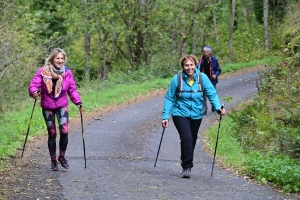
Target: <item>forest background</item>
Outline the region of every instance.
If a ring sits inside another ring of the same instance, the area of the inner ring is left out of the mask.
[[[258,85],[259,91],[257,96],[239,112],[233,112],[224,123],[227,124],[229,135],[234,141],[242,154],[243,162],[228,161],[228,155],[224,155],[224,163],[234,166],[240,171],[267,184],[274,184],[281,187],[288,192],[298,192],[300,188],[300,170],[299,157],[300,153],[299,118],[300,101],[299,97],[300,83],[299,77],[300,37],[299,30],[300,24],[298,11],[300,7],[298,0],[195,0],[183,2],[179,0],[116,0],[112,1],[74,0],[49,1],[45,0],[1,0],[0,27],[0,127],[0,151],[1,167],[10,157],[14,157],[24,139],[33,102],[27,91],[29,83],[39,67],[43,66],[46,57],[54,47],[64,48],[68,56],[68,67],[72,70],[87,112],[112,104],[123,102],[152,90],[166,88],[171,77],[180,69],[179,58],[185,54],[193,54],[200,58],[204,46],[208,45],[213,48],[213,54],[218,57],[224,73],[246,66],[266,65],[265,70]],[[32,134],[42,134],[46,129],[42,119],[38,122],[31,125]],[[278,160],[275,166],[274,157]]]

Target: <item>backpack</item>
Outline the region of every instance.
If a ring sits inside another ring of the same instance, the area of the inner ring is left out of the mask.
[[[177,94],[177,98],[180,97],[182,92],[200,92],[204,98],[203,86],[202,75],[202,73],[200,73],[196,76],[198,76],[198,82],[199,90],[182,90],[182,70],[180,70],[177,75],[178,84],[176,89],[177,93],[175,94]]]

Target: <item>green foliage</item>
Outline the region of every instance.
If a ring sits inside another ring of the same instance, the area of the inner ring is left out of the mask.
[[[288,1],[286,0],[271,0],[273,1],[268,1],[268,8],[270,17],[268,18],[274,18],[280,22],[283,20],[286,13],[286,6],[288,3]],[[261,24],[263,24],[263,1],[261,0],[252,0],[253,2],[255,14],[256,20]]]
[[[23,108],[22,111],[18,111],[14,112],[6,113],[1,117],[0,123],[3,128],[1,129],[0,152],[0,159],[3,160],[9,156],[13,156],[17,153],[17,149],[21,147],[21,143],[24,141],[27,130],[30,122],[30,118],[33,106],[33,100],[31,105],[26,101],[27,108]],[[35,108],[35,112],[33,118],[30,128],[29,140],[38,134],[41,134],[45,129],[44,123],[41,123],[42,114],[38,117],[41,119],[36,121],[37,113],[41,113],[41,108],[37,105]]]
[[[259,88],[259,95],[254,100],[252,104],[239,113],[234,113],[232,116],[234,120],[234,124],[236,136],[244,147],[249,150],[254,149],[267,151],[274,147],[278,153],[296,158],[299,157],[299,114],[299,107],[296,106],[300,100],[297,92],[299,89],[299,69],[295,66],[299,65],[299,60],[295,59],[288,59],[262,72]],[[294,38],[298,38],[297,32],[293,32],[293,35],[287,33],[288,37],[283,38],[286,40],[286,44],[293,44]],[[271,112],[275,110],[278,112]],[[292,51],[289,52],[291,55]]]
[[[6,15],[0,16],[2,23],[0,44],[0,109],[1,113],[0,158],[3,159],[14,155],[24,140],[33,103],[27,92],[28,84],[38,68],[42,66],[50,49],[59,45],[66,50],[68,57],[68,67],[73,70],[86,111],[91,111],[112,104],[122,103],[153,90],[167,87],[169,80],[180,68],[178,61],[181,54],[194,54],[198,57],[202,53],[201,45],[209,45],[213,47],[213,52],[220,60],[223,74],[248,67],[265,65],[272,66],[263,72],[259,87],[259,95],[242,111],[233,113],[225,120],[228,137],[220,137],[225,146],[220,145],[228,164],[238,163],[240,166],[246,158],[245,153],[257,150],[264,153],[272,151],[274,156],[281,155],[299,159],[300,152],[299,129],[300,90],[299,63],[299,5],[293,1],[270,1],[270,37],[272,48],[269,56],[265,53],[263,27],[257,20],[252,20],[254,16],[262,22],[261,9],[253,9],[258,4],[262,8],[262,1],[237,1],[237,14],[233,48],[233,62],[245,62],[247,63],[227,64],[228,46],[228,28],[230,20],[230,1],[219,1],[214,5],[209,1],[204,4],[202,0],[181,2],[168,0],[154,1],[141,1],[139,5],[135,0],[121,1],[58,1],[26,0],[24,1],[8,1],[2,8]],[[30,137],[44,133],[45,128],[40,109],[37,105],[30,131]],[[84,47],[84,33],[91,35],[90,58],[90,80],[84,80],[86,61],[86,53]],[[78,108],[70,105],[71,118],[78,116]],[[277,63],[278,58],[284,51],[288,57],[284,62]],[[300,187],[296,188],[291,183],[285,182],[290,185],[285,191],[297,191]],[[213,8],[216,12],[217,28],[213,22]],[[286,13],[287,17],[284,24],[279,22]],[[101,70],[106,70],[106,77],[101,77]],[[224,97],[226,101],[231,101],[231,97]],[[287,9],[283,9],[281,2],[285,4]],[[252,10],[260,12],[255,14]],[[283,163],[289,163],[283,159]]]
[[[223,65],[221,65],[222,73],[234,72],[240,70],[245,69],[250,67],[263,66],[268,66],[276,63],[280,61],[281,59],[281,57],[275,56],[271,56],[260,60],[252,59],[244,63],[231,63]]]
[[[286,51],[287,56],[295,55],[300,52],[300,27],[295,27],[297,28],[291,28],[284,33],[283,37],[284,43],[286,46],[285,53]]]
[[[299,107],[300,98],[299,94],[300,88],[300,66],[299,51],[295,47],[299,42],[299,32],[300,20],[291,21],[294,17],[299,15],[297,12],[293,14],[288,14],[286,21],[289,21],[288,28],[283,38],[280,42],[284,43],[283,49],[286,49],[287,57],[283,61],[270,63],[261,73],[260,79],[257,84],[258,88],[258,94],[248,104],[243,106],[243,109],[233,110],[224,121],[228,120],[224,138],[229,138],[228,142],[234,138],[232,145],[237,146],[240,151],[243,155],[245,162],[241,164],[237,161],[231,165],[236,166],[242,166],[243,170],[242,173],[246,173],[250,176],[259,180],[263,183],[274,184],[283,188],[285,192],[299,192],[300,186],[300,165],[299,161],[300,151],[300,124]],[[228,154],[225,151],[223,157],[225,164],[227,161]],[[294,9],[297,10],[300,5],[296,4]]]
[[[269,148],[273,148],[276,143],[277,142],[272,140],[277,138],[275,132],[270,130],[274,129],[273,120],[271,116],[269,116],[263,104],[253,104],[252,106],[248,106],[239,112],[234,112],[230,116],[232,119],[232,133],[234,137],[238,140],[243,148],[248,152],[254,149],[257,150],[264,150]]]
[[[247,127],[256,127],[254,117],[244,120],[244,125],[243,129],[238,129],[236,132],[236,122],[234,116],[237,111],[235,111],[231,114],[222,120],[222,126],[219,138],[218,149],[219,160],[227,166],[229,166],[239,172],[258,180],[263,184],[272,184],[282,188],[286,192],[299,192],[300,186],[299,175],[300,177],[300,164],[298,158],[294,159],[288,156],[285,156],[279,153],[274,145],[267,150],[260,140],[264,142],[268,142],[268,139],[258,133],[251,138],[248,142],[240,140],[241,136],[244,140],[248,140],[242,132],[239,137],[236,135],[238,131],[242,131],[245,129],[251,130]],[[215,126],[208,129],[206,136],[209,144],[209,149],[213,150],[215,143],[218,126]],[[250,148],[250,141],[254,144],[260,144],[261,148],[257,150]],[[284,145],[288,147],[289,143]],[[245,114],[244,110],[242,110],[243,114]],[[255,128],[253,128],[254,132]]]
[[[269,182],[277,185],[282,187],[285,192],[300,192],[300,163],[293,159],[289,157],[280,155],[275,155],[275,156],[271,153],[264,155],[258,152],[252,152],[246,161],[246,165],[243,169],[244,172],[251,177],[259,180],[260,182],[265,184]]]
[[[26,27],[27,31],[36,35],[37,36],[37,43],[42,43],[47,46],[48,50],[59,46],[63,47],[66,41],[66,38],[62,39],[67,33],[67,28],[65,22],[65,15],[66,17],[65,11],[59,10],[61,5],[53,1],[34,0],[30,2],[28,12],[25,14],[28,20],[28,22],[32,24]]]
[[[266,183],[271,182],[282,187],[287,192],[299,192],[299,175],[300,163],[293,161],[299,159],[300,153],[300,128],[299,103],[300,99],[299,95],[299,82],[300,78],[298,68],[289,64],[296,64],[294,59],[292,63],[283,62],[274,67],[268,69],[262,73],[261,83],[258,95],[254,98],[250,104],[240,111],[233,111],[228,117],[231,122],[228,126],[227,134],[236,139],[236,140],[243,149],[246,157],[250,153],[249,161],[243,164],[247,173],[261,181]],[[257,151],[262,152],[259,154],[252,154]]]
[[[218,159],[227,166],[229,166],[238,170],[240,168],[247,158],[244,154],[243,152],[243,148],[240,146],[240,142],[231,133],[231,126],[230,126],[233,122],[231,118],[225,117],[222,120],[222,125],[220,131],[218,142]],[[218,126],[217,125],[209,128],[205,134],[206,137],[208,141],[206,142],[210,145],[208,147],[213,153],[215,146],[218,129]]]
[[[259,95],[254,98],[252,103],[240,112],[234,112],[231,116],[234,122],[233,125],[233,132],[240,142],[243,147],[248,151],[254,150],[268,151],[273,148],[279,153],[288,156],[296,158],[300,156],[299,147],[300,142],[298,136],[300,132],[299,129],[300,120],[299,115],[299,108],[297,104],[300,100],[300,98],[297,92],[300,89],[292,86],[297,84],[300,78],[296,68],[284,66],[280,65],[266,71],[262,74],[261,83],[259,87]]]
[[[22,12],[19,10],[27,9],[22,6],[18,5],[15,15],[11,21],[10,19],[10,23],[7,23],[7,27],[3,26],[0,29],[1,38],[0,41],[0,86],[0,112],[6,112],[12,110],[10,109],[19,108],[19,102],[24,100],[24,97],[28,97],[27,90],[29,81],[37,69],[37,64],[44,55],[44,48],[32,42],[33,36],[20,27],[27,27],[27,23],[26,18],[22,18]],[[8,8],[13,8],[13,5],[8,4]],[[13,14],[10,13],[9,16]]]

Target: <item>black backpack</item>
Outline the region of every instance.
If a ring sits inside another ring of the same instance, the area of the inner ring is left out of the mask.
[[[198,82],[199,90],[182,90],[182,70],[180,70],[177,75],[178,84],[176,90],[177,98],[180,97],[182,92],[199,92],[204,96],[203,88],[202,73],[200,73],[196,76],[198,76]]]

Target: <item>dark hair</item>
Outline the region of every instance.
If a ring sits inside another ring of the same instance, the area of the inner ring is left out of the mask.
[[[195,66],[197,63],[197,58],[193,55],[186,55],[182,57],[181,56],[180,63],[183,68],[184,66],[184,64],[189,60],[194,61]]]

